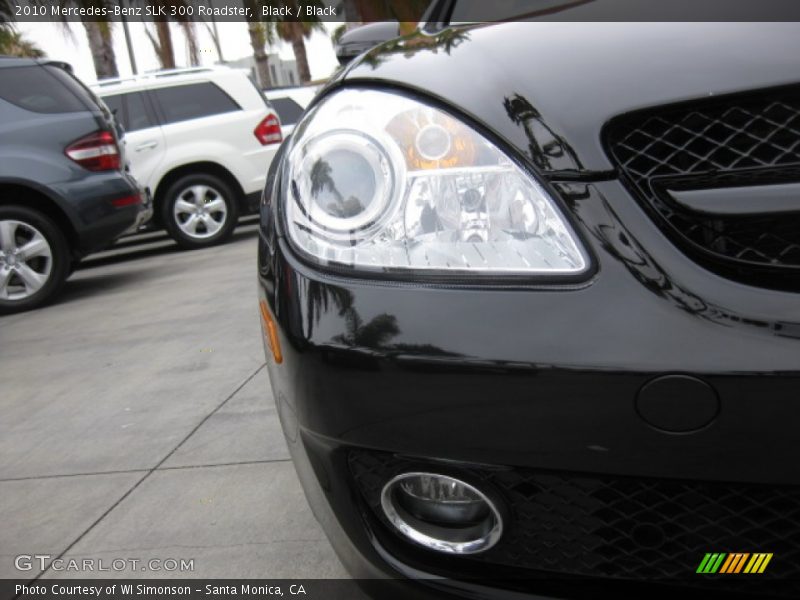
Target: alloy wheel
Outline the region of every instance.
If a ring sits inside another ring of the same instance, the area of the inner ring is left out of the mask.
[[[213,187],[197,183],[179,193],[173,209],[174,218],[179,229],[188,237],[196,239],[207,239],[218,233],[224,227],[228,214],[228,204],[220,192]]]
[[[52,248],[43,234],[36,228],[25,222],[7,219],[0,221],[0,300],[23,300],[37,293],[49,280],[53,266]]]

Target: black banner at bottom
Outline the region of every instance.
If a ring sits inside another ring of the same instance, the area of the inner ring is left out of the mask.
[[[422,580],[394,579],[173,579],[79,579],[0,580],[0,600],[152,600],[175,599],[188,600],[231,599],[271,600],[278,598],[296,600],[407,600],[421,600],[465,598],[476,599],[526,600],[568,599],[589,600],[635,596],[651,600],[674,599],[730,600],[737,598],[756,600],[800,598],[800,582],[770,579],[761,580],[743,577],[739,579],[698,575],[697,579],[678,581],[602,581],[570,578],[552,579],[476,580],[459,581],[437,578],[426,578]]]
[[[234,580],[171,580],[167,579],[115,580],[68,579],[52,580],[41,579],[33,582],[18,580],[0,580],[0,600],[20,599],[18,600],[156,600],[171,599],[192,600],[218,598],[261,600],[289,599],[306,600],[355,600],[367,598],[356,580],[287,579],[265,580],[250,579]]]

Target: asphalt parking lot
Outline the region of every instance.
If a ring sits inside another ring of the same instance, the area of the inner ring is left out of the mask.
[[[230,244],[205,250],[182,252],[161,233],[127,240],[116,250],[92,257],[69,279],[58,302],[39,311],[0,317],[0,578],[85,577],[91,573],[15,569],[15,557],[21,554],[84,559],[194,559],[193,572],[137,572],[131,569],[94,575],[105,577],[343,578],[347,576],[307,506],[283,440],[264,365],[256,298],[256,225],[241,226]]]

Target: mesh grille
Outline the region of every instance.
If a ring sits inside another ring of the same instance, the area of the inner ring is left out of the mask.
[[[737,268],[740,275],[755,274],[793,277],[800,269],[800,198],[797,212],[777,215],[729,216],[711,216],[689,210],[671,201],[664,191],[666,185],[692,188],[794,182],[800,181],[800,88],[794,87],[745,97],[715,99],[678,107],[650,110],[621,118],[611,124],[607,133],[608,147],[612,158],[645,205],[654,210],[660,222],[678,242],[702,253],[721,269]],[[752,202],[757,205],[759,198],[754,196]]]
[[[707,577],[694,574],[705,552],[772,552],[775,556],[756,584],[779,579],[800,579],[800,488],[580,475],[519,469],[469,468],[464,471],[496,489],[508,504],[511,519],[499,544],[471,560],[556,574],[637,580],[659,579],[688,581],[703,585]],[[367,503],[381,520],[380,493],[385,482],[398,473],[420,467],[419,463],[387,453],[360,450],[349,453],[350,469]],[[793,592],[800,595],[800,586]]]

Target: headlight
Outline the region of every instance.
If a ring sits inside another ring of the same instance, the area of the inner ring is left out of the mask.
[[[288,235],[295,246],[321,264],[371,271],[415,271],[425,273],[504,275],[577,275],[588,269],[586,255],[558,208],[542,186],[477,131],[440,110],[400,95],[370,90],[346,90],[332,94],[311,111],[295,132],[283,175],[288,185],[286,216]]]

